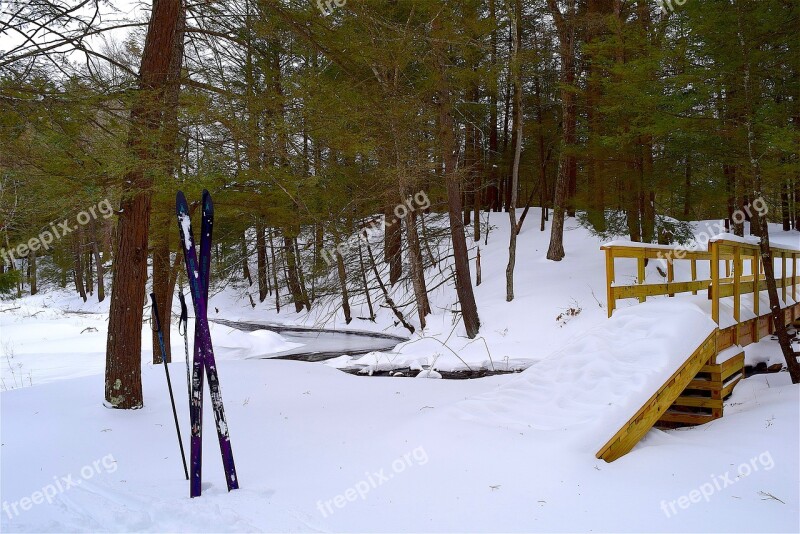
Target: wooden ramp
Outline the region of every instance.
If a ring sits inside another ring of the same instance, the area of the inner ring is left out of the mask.
[[[716,355],[716,347],[717,331],[714,331],[648,400],[596,454],[596,458],[611,462],[628,453],[665,414],[678,399],[700,372]]]
[[[597,453],[595,457],[611,462],[628,453],[646,434],[654,426],[672,428],[679,426],[704,424],[723,416],[724,401],[744,377],[744,352],[741,347],[754,343],[757,339],[774,333],[775,329],[770,316],[766,315],[750,319],[724,329],[717,328],[705,340],[648,400]],[[785,324],[791,324],[800,318],[800,302],[783,309]],[[741,332],[757,332],[761,335],[742,335]],[[740,344],[735,344],[737,337]]]

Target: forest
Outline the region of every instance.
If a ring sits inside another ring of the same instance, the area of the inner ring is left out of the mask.
[[[253,306],[268,299],[279,310],[341,305],[350,323],[350,301],[371,300],[369,288],[408,286],[412,299],[387,305],[410,331],[425,327],[430,285],[455,286],[459,310],[469,338],[481,331],[470,275],[480,264],[480,246],[497,218],[509,218],[514,229],[509,247],[507,300],[514,299],[513,271],[532,267],[514,264],[515,237],[525,223],[549,234],[548,260],[562,261],[565,217],[573,217],[596,235],[652,243],[679,243],[687,238],[686,220],[725,219],[730,232],[742,235],[745,225],[728,217],[760,198],[785,231],[800,227],[800,101],[800,46],[796,32],[800,3],[781,0],[687,0],[684,4],[613,0],[334,1],[254,0],[197,3],[163,0],[135,9],[93,1],[3,2],[0,66],[0,227],[5,259],[0,269],[4,291],[20,294],[71,286],[85,299],[111,299],[108,363],[138,360],[145,289],[150,283],[164,309],[181,280],[172,206],[176,190],[215,192],[220,222],[213,258],[224,281],[241,285]],[[90,216],[60,237],[55,223],[73,220],[91,206],[112,206],[116,216]],[[382,213],[386,231],[379,248],[354,237],[377,225]],[[446,259],[453,263],[433,281],[425,273]],[[539,221],[527,217],[531,206],[541,207]],[[369,302],[371,320],[380,303]]]

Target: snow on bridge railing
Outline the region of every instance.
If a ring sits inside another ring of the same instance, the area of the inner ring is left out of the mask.
[[[691,293],[695,295],[700,291],[707,291],[711,301],[712,317],[719,325],[719,306],[721,297],[733,297],[733,314],[736,324],[741,321],[741,295],[763,291],[767,288],[757,238],[743,238],[729,234],[721,234],[709,240],[708,244],[693,249],[677,246],[615,241],[601,246],[606,255],[606,276],[608,311],[609,318],[616,308],[616,300],[638,298],[641,303],[651,296],[673,296],[679,293]],[[770,244],[776,276],[776,286],[781,289],[782,303],[787,304],[787,296],[796,304],[798,297],[800,247]],[[635,284],[620,285],[615,283],[615,260],[620,258],[637,259],[637,275]],[[662,260],[666,264],[665,283],[646,283],[646,260]],[[690,265],[689,280],[675,281],[675,261],[688,261]],[[698,277],[698,262],[708,262],[707,276]],[[753,313],[759,317],[759,298],[753,297]],[[749,268],[749,275],[745,271],[745,262]],[[721,274],[721,261],[725,275]]]

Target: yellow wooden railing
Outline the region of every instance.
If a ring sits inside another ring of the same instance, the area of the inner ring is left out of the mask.
[[[671,246],[636,244],[609,244],[600,248],[605,251],[606,265],[608,316],[611,316],[616,307],[616,301],[621,299],[638,298],[640,302],[645,302],[647,297],[691,292],[696,295],[700,291],[707,291],[712,304],[712,317],[719,325],[719,303],[721,298],[733,296],[733,311],[735,322],[741,322],[741,295],[763,291],[766,287],[759,245],[720,239],[710,241],[706,250],[689,250]],[[780,276],[776,278],[776,285],[781,290],[784,303],[789,295],[797,303],[800,278],[798,274],[798,261],[800,257],[800,249],[772,246],[773,263],[780,261]],[[624,258],[637,260],[637,278],[635,284],[619,285],[615,284],[615,260]],[[648,259],[666,261],[666,283],[646,283],[645,263]],[[690,261],[691,281],[674,282],[674,265],[676,261]],[[697,275],[698,262],[710,262],[710,278],[700,280]],[[760,317],[759,300],[754,294],[753,311],[756,317]],[[744,262],[750,263],[750,275],[743,275]],[[791,263],[791,274],[786,270]],[[724,264],[724,276],[720,273]]]

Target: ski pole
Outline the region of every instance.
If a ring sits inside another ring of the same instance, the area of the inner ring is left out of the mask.
[[[167,362],[167,356],[164,342],[162,329],[156,299],[155,293],[151,293],[151,297],[153,309],[153,314],[156,324],[156,329],[162,356],[169,392],[178,438],[186,480],[189,481],[189,476],[179,424],[171,383]]]
[[[192,392],[191,363],[189,353],[188,330],[188,313],[185,298],[181,287],[179,290],[179,298],[181,309],[181,313],[178,327],[180,335],[184,338],[186,371],[187,380],[188,396],[191,405]]]

